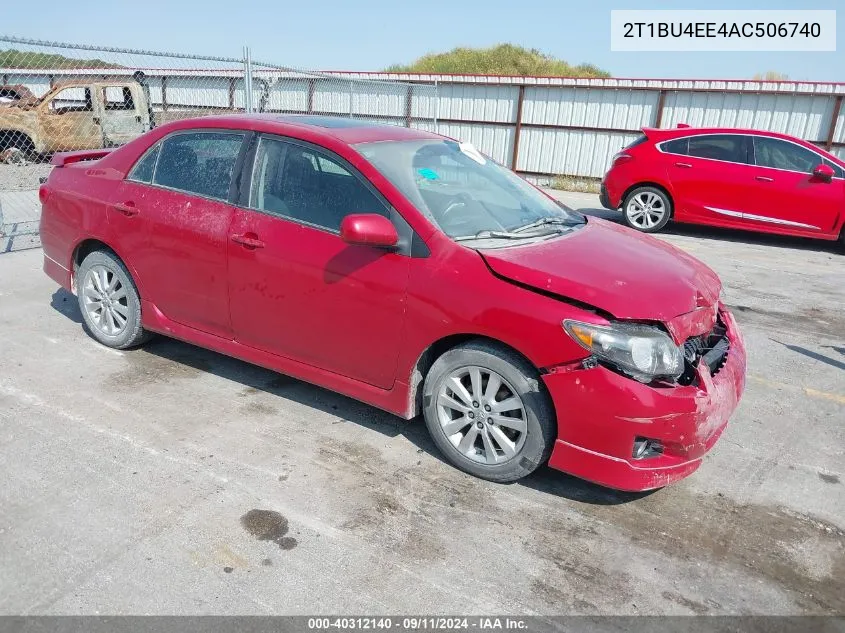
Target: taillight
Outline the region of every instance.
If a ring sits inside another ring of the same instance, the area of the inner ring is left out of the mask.
[[[613,156],[613,165],[616,165],[627,162],[633,159],[633,156],[624,152],[620,152]]]
[[[49,189],[46,184],[42,184],[39,188],[39,199],[42,204],[46,203],[51,193]]]

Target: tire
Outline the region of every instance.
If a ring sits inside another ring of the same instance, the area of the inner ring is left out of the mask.
[[[521,357],[507,348],[479,340],[460,345],[446,352],[435,361],[426,376],[423,388],[423,413],[426,424],[434,442],[448,461],[461,470],[480,478],[496,482],[512,482],[527,476],[548,460],[557,435],[557,423],[552,404],[536,370]],[[470,385],[462,395],[450,389],[455,377],[464,373],[462,384]],[[494,394],[486,393],[492,379],[498,379],[502,384]],[[472,388],[474,370],[479,372],[481,390]],[[514,402],[512,396],[518,396],[520,408],[500,409]],[[453,408],[455,403],[463,407],[464,415]],[[474,393],[482,393],[482,399],[473,400]],[[441,406],[441,396],[450,404]],[[524,434],[516,430],[517,426],[525,428]],[[499,410],[485,411],[485,405]]]
[[[139,345],[148,339],[149,335],[141,326],[141,304],[137,289],[128,270],[116,255],[109,251],[102,250],[92,252],[84,259],[77,272],[77,297],[85,328],[89,335],[105,346],[117,349],[126,349]],[[104,287],[108,293],[101,292]]]
[[[641,186],[634,189],[627,194],[622,205],[623,218],[626,225],[631,228],[644,233],[654,233],[664,228],[671,218],[673,208],[671,199],[663,190],[649,186]]]

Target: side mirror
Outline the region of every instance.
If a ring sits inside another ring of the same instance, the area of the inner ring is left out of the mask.
[[[345,217],[342,221],[340,229],[340,235],[342,240],[349,244],[391,249],[397,245],[399,237],[395,227],[390,220],[383,216],[376,214],[352,214]]]
[[[831,182],[831,181],[835,174],[834,170],[828,165],[824,164],[819,164],[812,172],[813,176],[819,179],[824,182]]]

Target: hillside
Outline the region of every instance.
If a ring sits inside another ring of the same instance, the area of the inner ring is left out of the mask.
[[[118,64],[111,64],[99,59],[86,59],[70,58],[62,55],[12,49],[0,50],[0,68],[57,69],[88,68],[120,68]]]
[[[563,60],[559,60],[536,49],[530,49],[510,44],[500,44],[489,48],[465,48],[459,47],[447,52],[427,54],[408,65],[394,65],[387,68],[385,72],[403,72],[529,76],[607,77],[609,73],[590,64],[573,65]]]

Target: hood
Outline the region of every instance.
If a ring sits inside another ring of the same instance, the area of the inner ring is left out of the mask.
[[[714,271],[698,260],[677,248],[650,236],[595,218],[589,218],[587,225],[565,237],[527,245],[479,251],[493,272],[499,276],[537,289],[590,305],[621,319],[662,322],[670,326],[680,323],[697,323],[700,329],[716,319],[714,307],[718,301],[721,283]],[[691,318],[697,311],[711,316],[706,320]],[[673,331],[679,339],[682,333]],[[690,315],[682,319],[676,317]]]

